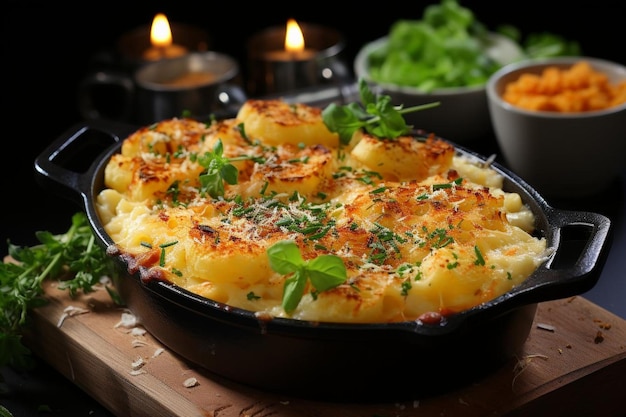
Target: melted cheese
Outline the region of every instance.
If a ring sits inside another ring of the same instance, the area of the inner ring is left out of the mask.
[[[139,130],[125,140],[120,153],[112,157],[105,170],[105,189],[98,195],[97,206],[106,230],[120,250],[185,289],[219,302],[273,316],[317,321],[367,323],[412,320],[433,311],[445,315],[471,308],[502,294],[524,281],[548,256],[545,239],[532,236],[534,216],[517,194],[502,191],[502,177],[495,171],[460,154],[448,142],[432,137],[422,140],[409,136],[384,141],[359,132],[349,145],[340,147],[337,136],[326,129],[318,110],[302,105],[293,106],[279,101],[250,101],[243,106],[237,117],[206,125],[192,120],[172,119]],[[288,315],[281,306],[285,278],[271,269],[266,250],[283,239],[296,242],[306,260],[328,253],[341,257],[349,275],[346,283],[319,293],[308,287],[297,309]],[[214,199],[201,190],[200,176],[205,169],[197,159],[211,150],[221,140],[224,157],[237,158],[238,181],[234,184],[224,183],[224,195]]]

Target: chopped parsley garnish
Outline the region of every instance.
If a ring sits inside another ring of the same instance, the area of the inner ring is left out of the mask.
[[[481,252],[478,246],[476,245],[475,244],[474,248],[476,259],[474,263],[476,265],[484,266],[485,265],[485,261]]]
[[[166,248],[174,245],[178,243],[178,241],[174,241],[166,243],[159,245],[160,249],[161,248],[159,265],[162,267],[166,266],[165,265],[165,254],[166,256],[165,250]]]
[[[251,291],[246,294],[247,301],[248,300],[257,300],[261,298],[261,297],[257,295],[252,291]]]
[[[447,189],[452,188],[453,185],[459,185],[462,183],[463,179],[462,178],[458,178],[453,181],[448,183],[433,184],[432,189],[433,187],[433,191],[441,189]]]
[[[423,231],[427,233],[427,237],[430,242],[432,248],[442,248],[454,242],[453,238],[447,234],[447,230],[442,228],[437,228],[430,232],[428,230],[426,227],[423,227]],[[450,224],[450,228],[452,227]]]

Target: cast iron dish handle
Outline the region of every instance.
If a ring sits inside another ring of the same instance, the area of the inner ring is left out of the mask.
[[[586,237],[584,245],[571,265],[571,260],[565,260],[563,266],[557,265],[557,259],[553,257],[533,274],[531,278],[520,286],[520,292],[529,287],[535,288],[542,287],[541,297],[558,298],[567,297],[562,287],[570,287],[570,293],[580,293],[591,289],[596,281],[588,278],[593,273],[599,274],[602,265],[608,252],[611,235],[611,221],[605,216],[594,212],[560,210],[548,206],[545,210],[548,222],[553,229],[555,245],[560,245],[554,249],[557,256],[565,251],[563,247],[575,239],[564,236],[566,229],[579,229]],[[532,301],[532,294],[527,294],[527,301]]]
[[[36,177],[45,189],[50,189],[54,192],[77,203],[82,207],[87,208],[92,203],[88,200],[95,170],[93,165],[94,161],[101,161],[101,156],[106,149],[114,150],[129,135],[138,129],[137,126],[109,121],[93,120],[75,125],[66,131],[47,147],[35,160],[35,170],[39,173]]]

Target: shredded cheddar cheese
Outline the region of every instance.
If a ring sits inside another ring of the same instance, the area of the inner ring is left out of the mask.
[[[506,85],[503,95],[504,100],[516,106],[530,110],[560,112],[564,113],[593,111],[606,109],[626,102],[626,79],[616,84],[610,83],[606,74],[596,70],[586,61],[580,61],[568,68],[559,68],[555,66],[546,67],[540,74],[524,73],[516,80]]]

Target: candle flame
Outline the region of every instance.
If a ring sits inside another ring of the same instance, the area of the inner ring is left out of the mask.
[[[150,35],[151,43],[154,47],[164,48],[169,46],[173,43],[172,35],[169,23],[167,18],[163,13],[158,13],[154,18],[152,23]]]
[[[303,51],[305,46],[303,34],[300,27],[297,22],[293,19],[288,19],[286,28],[285,45],[285,50],[292,52]]]

